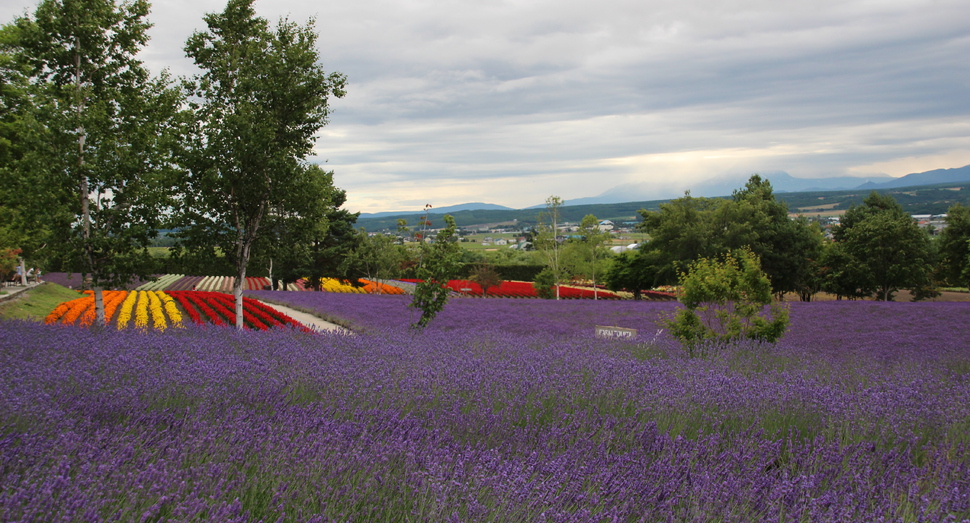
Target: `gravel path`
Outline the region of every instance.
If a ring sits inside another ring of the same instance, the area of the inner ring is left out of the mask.
[[[274,308],[298,321],[310,328],[317,331],[331,331],[346,334],[352,334],[352,331],[343,327],[326,321],[316,316],[284,306],[266,302],[261,302],[267,305]]]

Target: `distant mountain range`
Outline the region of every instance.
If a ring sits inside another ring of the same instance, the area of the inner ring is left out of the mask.
[[[437,214],[443,214],[469,210],[514,210],[511,208],[495,204],[475,202],[442,207],[432,208],[428,213]],[[410,211],[396,211],[373,213],[361,213],[359,218],[382,218],[392,216],[411,215],[420,214],[420,211],[408,210]]]
[[[910,174],[898,178],[885,175],[879,175],[863,177],[797,178],[783,171],[760,173],[762,177],[768,179],[776,193],[831,191],[865,189],[883,189],[970,181],[970,165],[958,168],[942,169]],[[684,193],[674,193],[668,190],[659,191],[648,182],[617,185],[597,196],[566,200],[565,205],[577,205],[645,201],[680,197]],[[736,174],[717,177],[700,183],[690,189],[691,195],[709,197],[728,196],[745,185],[751,174]]]

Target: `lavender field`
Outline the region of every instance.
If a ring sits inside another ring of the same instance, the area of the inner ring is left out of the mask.
[[[241,333],[211,326],[169,330],[164,333],[83,329],[0,321],[0,521],[399,521],[590,522],[665,521],[965,521],[970,515],[970,303],[794,302],[791,330],[777,346],[739,345],[705,359],[689,359],[658,327],[658,319],[675,308],[670,303],[456,299],[422,333],[407,329],[412,316],[405,297],[320,293],[247,293],[315,311],[356,328],[357,335],[306,334],[291,330]],[[595,324],[639,329],[638,339],[598,339],[591,334]]]

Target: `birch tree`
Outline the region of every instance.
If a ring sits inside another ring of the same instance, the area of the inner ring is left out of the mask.
[[[185,161],[188,168],[181,204],[183,223],[190,235],[231,235],[233,247],[228,254],[236,265],[234,292],[237,329],[243,327],[242,290],[251,251],[270,209],[285,210],[288,195],[299,189],[309,167],[306,160],[312,151],[316,134],[328,121],[330,96],[343,97],[346,79],[343,74],[324,72],[316,46],[317,36],[312,22],[302,26],[282,18],[273,28],[266,19],[256,17],[251,0],[230,0],[223,12],[205,15],[207,30],[195,33],[186,41],[185,52],[203,72],[186,82],[187,93],[196,116]]]
[[[152,270],[147,248],[161,224],[174,167],[175,138],[178,134],[180,97],[165,75],[153,78],[136,56],[147,42],[149,4],[143,0],[120,2],[109,0],[42,0],[34,14],[15,19],[11,43],[19,64],[27,66],[30,133],[24,133],[23,153],[17,160],[17,173],[25,178],[31,206],[24,206],[25,213],[49,225],[51,246],[69,270],[80,273],[94,291],[98,326],[105,322],[102,288],[125,285],[136,277],[147,277]]]

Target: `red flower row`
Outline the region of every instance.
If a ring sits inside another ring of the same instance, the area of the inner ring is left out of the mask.
[[[538,297],[531,282],[513,281],[507,281],[496,287],[489,287],[487,296],[500,297],[523,298],[534,298]],[[615,293],[604,290],[592,291],[594,290],[560,285],[560,298],[569,299],[592,299],[596,297],[600,299],[621,299]],[[467,295],[482,296],[484,291],[479,284],[468,280],[449,280],[447,287],[456,292]],[[406,280],[401,281],[416,283],[421,280]]]
[[[200,324],[207,321],[222,326],[235,324],[236,319],[234,298],[230,294],[206,291],[167,291],[179,303],[194,323]],[[283,326],[291,326],[309,332],[311,331],[292,318],[256,300],[243,297],[243,313],[244,325],[248,328],[262,330],[267,330],[272,327]]]

